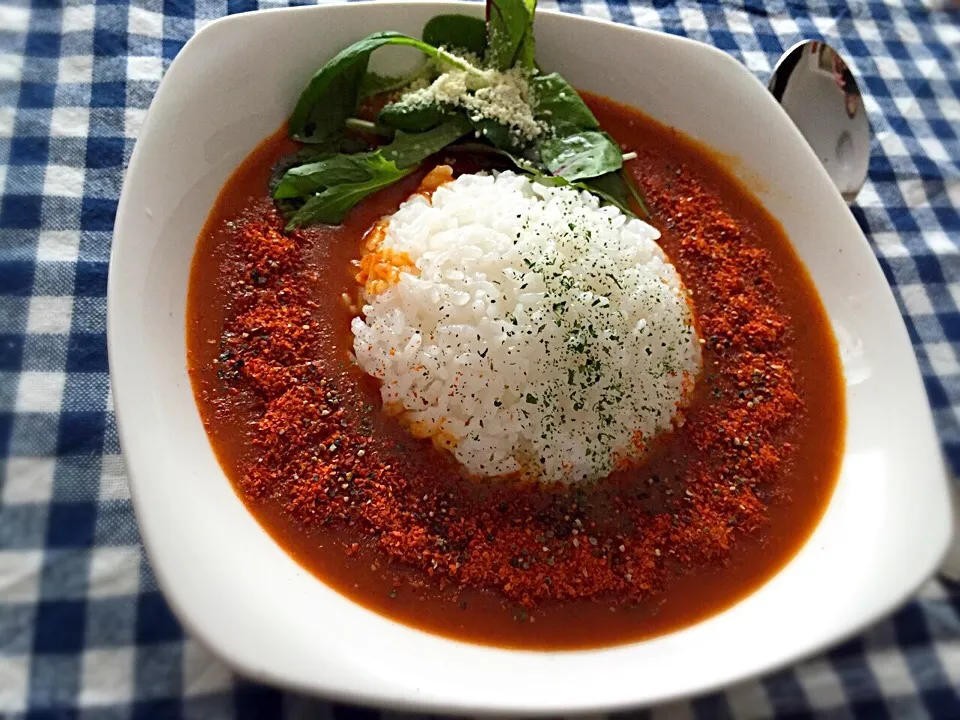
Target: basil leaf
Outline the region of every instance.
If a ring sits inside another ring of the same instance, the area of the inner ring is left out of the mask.
[[[519,152],[522,148],[522,144],[516,136],[515,132],[505,125],[489,118],[481,118],[470,121],[480,137],[488,141],[496,148],[512,152]]]
[[[430,156],[440,151],[467,133],[472,129],[470,122],[464,116],[458,116],[426,132],[413,134],[398,132],[394,140],[388,145],[381,147],[379,151],[386,160],[394,162],[399,169],[417,165]]]
[[[594,177],[618,170],[622,165],[622,152],[618,144],[606,133],[595,131],[586,131],[553,138],[538,143],[541,160],[552,174],[561,176],[571,181]]]
[[[402,103],[392,103],[385,106],[378,115],[377,120],[378,124],[409,132],[422,132],[435,127],[445,120],[456,116],[453,111],[437,104],[431,104],[412,106],[408,106]]]
[[[376,153],[360,153],[352,155],[335,155],[319,161],[292,168],[286,172],[274,191],[273,198],[278,199],[304,197],[323,189],[334,185],[366,181],[372,178],[374,174],[369,165],[369,158]]]
[[[397,90],[408,85],[425,71],[427,65],[425,64],[402,76],[389,76],[367,71],[363,77],[359,90],[359,100],[372,96]]]
[[[652,215],[634,179],[624,167],[620,172],[621,180],[632,196],[637,204],[641,209],[645,217],[652,218]]]
[[[362,181],[337,185],[327,188],[320,193],[309,198],[291,217],[287,226],[288,230],[317,223],[330,224],[339,224],[350,210],[364,198],[395,182],[414,171],[415,167],[399,168],[392,162],[385,159],[378,153],[371,153],[364,160],[370,173],[369,179]]]
[[[629,216],[636,216],[630,208],[629,195],[627,184],[621,172],[612,172],[586,180],[577,184],[607,202],[616,206]]]
[[[535,118],[551,127],[556,135],[560,136],[585,130],[599,130],[599,124],[595,117],[576,91],[564,78],[557,73],[534,76],[530,81],[531,94],[533,98]]]
[[[534,66],[534,51],[533,26],[536,0],[487,0],[486,10],[487,51],[486,63],[501,72],[510,69],[517,65],[532,70]]]
[[[441,59],[449,64],[459,66],[449,55],[422,41],[397,32],[386,31],[373,34],[344,49],[317,71],[302,92],[288,123],[288,131],[291,137],[302,142],[322,142],[342,128],[345,119],[355,113],[359,102],[361,86],[366,73],[370,55],[377,49],[386,45],[399,45],[417,48],[430,57]]]
[[[486,48],[486,25],[482,19],[475,17],[457,14],[437,15],[425,24],[422,33],[423,41],[437,47],[451,48],[466,51],[482,57]]]

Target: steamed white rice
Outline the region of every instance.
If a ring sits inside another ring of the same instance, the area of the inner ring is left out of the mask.
[[[595,196],[569,188],[547,188],[511,172],[462,176],[436,190],[431,199],[413,195],[388,221],[381,248],[411,262],[384,290],[365,293],[362,316],[353,319],[354,349],[360,368],[381,380],[384,405],[398,411],[417,437],[431,436],[450,449],[470,473],[479,476],[527,475],[544,481],[581,482],[600,478],[640,455],[653,435],[669,427],[691,388],[702,361],[691,308],[679,275],[656,243],[658,230],[611,207],[600,207]]]

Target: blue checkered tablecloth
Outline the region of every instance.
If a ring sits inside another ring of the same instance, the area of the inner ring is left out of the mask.
[[[160,594],[139,542],[117,440],[106,358],[105,295],[113,220],[124,171],[148,105],[169,62],[197,28],[223,15],[257,9],[255,0],[96,0],[0,1],[0,718],[181,718],[365,716],[377,713],[332,705],[246,682],[233,674],[182,631]],[[823,37],[843,52],[860,80],[875,137],[868,183],[853,210],[896,293],[919,358],[943,446],[954,471],[960,471],[960,6],[949,0],[718,0],[666,2],[662,0],[560,1],[561,9],[690,36],[728,51],[765,80],[779,54],[798,39]],[[704,718],[829,717],[960,718],[960,587],[933,581],[906,607],[854,640],[791,669],[704,697],[639,714],[660,717]]]

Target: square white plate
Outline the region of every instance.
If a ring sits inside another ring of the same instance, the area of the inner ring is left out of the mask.
[[[117,216],[108,292],[109,350],[120,436],[144,543],[166,597],[188,629],[224,659],[250,677],[328,696],[391,706],[472,713],[488,711],[553,713],[633,707],[706,690],[784,665],[855,632],[900,604],[934,570],[949,541],[951,520],[944,469],[919,371],[896,304],[868,244],[816,158],[772,97],[743,66],[716,49],[677,37],[561,14],[540,12],[535,28],[542,67],[561,72],[576,86],[637,106],[653,117],[739,160],[738,174],[760,188],[763,204],[781,221],[817,284],[840,344],[846,378],[847,450],[836,492],[814,536],[782,572],[742,603],[695,626],[653,640],[609,649],[551,653],[510,651],[455,642],[402,626],[351,603],[298,566],[259,526],[240,502],[213,455],[195,405],[185,363],[185,297],[195,240],[220,188],[250,150],[284,121],[308,76],[335,52],[372,31],[391,29],[417,34],[425,21],[439,12],[482,13],[475,3],[379,2],[279,10],[234,16],[211,24],[187,44],[169,70],[153,102],[131,161]]]

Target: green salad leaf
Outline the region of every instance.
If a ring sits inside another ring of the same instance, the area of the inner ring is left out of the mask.
[[[445,52],[429,44],[406,35],[392,31],[385,31],[373,34],[353,44],[339,53],[316,72],[302,92],[288,123],[288,131],[291,137],[302,142],[311,143],[323,142],[342,129],[345,120],[356,112],[361,96],[361,85],[366,74],[371,54],[376,50],[387,45],[409,46],[420,50],[428,56],[461,69],[470,69]]]
[[[289,218],[287,230],[314,224],[339,224],[353,207],[367,196],[394,183],[414,171],[417,167],[398,168],[394,162],[384,159],[379,152],[367,154],[357,162],[369,173],[366,180],[339,184],[328,187],[321,192],[308,198],[304,204]]]
[[[383,107],[377,118],[377,124],[408,132],[422,132],[437,126],[444,121],[459,116],[453,110],[435,103],[411,106],[403,103],[392,103]]]
[[[538,148],[542,162],[554,174],[559,174],[571,181],[600,176],[618,170],[622,167],[622,153],[617,143],[607,134],[600,130],[598,121],[573,87],[557,73],[534,77],[531,81],[535,115],[536,119],[552,129],[552,135],[538,142]]]
[[[486,63],[501,72],[517,66],[530,70],[535,68],[535,48],[533,27],[536,5],[536,0],[487,0],[486,11],[486,26],[487,46]]]
[[[426,63],[404,75],[392,76],[384,75],[369,71],[364,74],[359,89],[359,100],[383,93],[395,91],[408,85],[424,73],[427,67]]]
[[[359,153],[350,155],[333,155],[312,163],[305,164],[289,169],[282,178],[274,191],[273,198],[280,199],[301,198],[333,185],[365,181],[371,178],[372,172],[369,168],[367,160],[373,153]]]
[[[406,133],[402,131],[398,131],[393,141],[388,145],[381,147],[379,151],[385,159],[395,162],[397,166],[402,168],[417,165],[430,156],[442,150],[446,147],[471,131],[472,127],[469,121],[463,116],[457,116],[434,128],[421,133]]]
[[[466,118],[458,117],[422,133],[398,133],[392,142],[373,151],[351,154],[331,155],[310,163],[289,169],[277,185],[273,195],[277,201],[306,198],[302,206],[290,215],[288,228],[318,223],[338,224],[353,206],[368,195],[393,183],[415,170],[425,159],[446,147],[470,131],[472,127]]]
[[[483,58],[487,45],[486,25],[483,19],[459,14],[445,14],[436,16],[426,23],[422,32],[423,41],[433,46],[469,52]]]
[[[302,92],[288,123],[290,136],[313,147],[276,166],[269,183],[278,207],[289,217],[289,228],[318,223],[338,223],[358,201],[408,175],[429,157],[443,150],[492,154],[543,184],[578,187],[631,214],[633,202],[647,212],[638,188],[623,168],[623,156],[619,145],[601,129],[595,116],[573,87],[558,73],[540,74],[536,65],[533,26],[537,0],[486,0],[486,21],[465,15],[446,14],[433,17],[423,28],[423,41],[394,31],[374,33],[343,50],[317,71]],[[455,68],[467,72],[469,88],[486,87],[491,75],[450,52],[448,48],[484,58],[484,67],[502,71],[518,68],[528,77],[533,115],[544,131],[536,141],[524,141],[504,122],[471,114],[462,108],[439,103],[409,104],[398,100],[382,107],[375,121],[356,115],[361,99],[401,89],[419,77],[431,79],[434,73]],[[368,71],[371,54],[385,45],[410,46],[432,59],[411,72],[390,77]],[[376,135],[392,139],[389,143],[375,148]]]
[[[564,135],[585,130],[599,130],[599,124],[595,117],[574,88],[557,72],[544,75],[538,75],[531,78],[530,85],[534,108],[534,115],[537,120],[546,124],[558,135]]]
[[[622,152],[619,146],[610,136],[602,132],[589,130],[548,139],[539,143],[540,156],[543,163],[552,174],[561,176],[571,181],[595,177],[619,170],[622,165]]]

